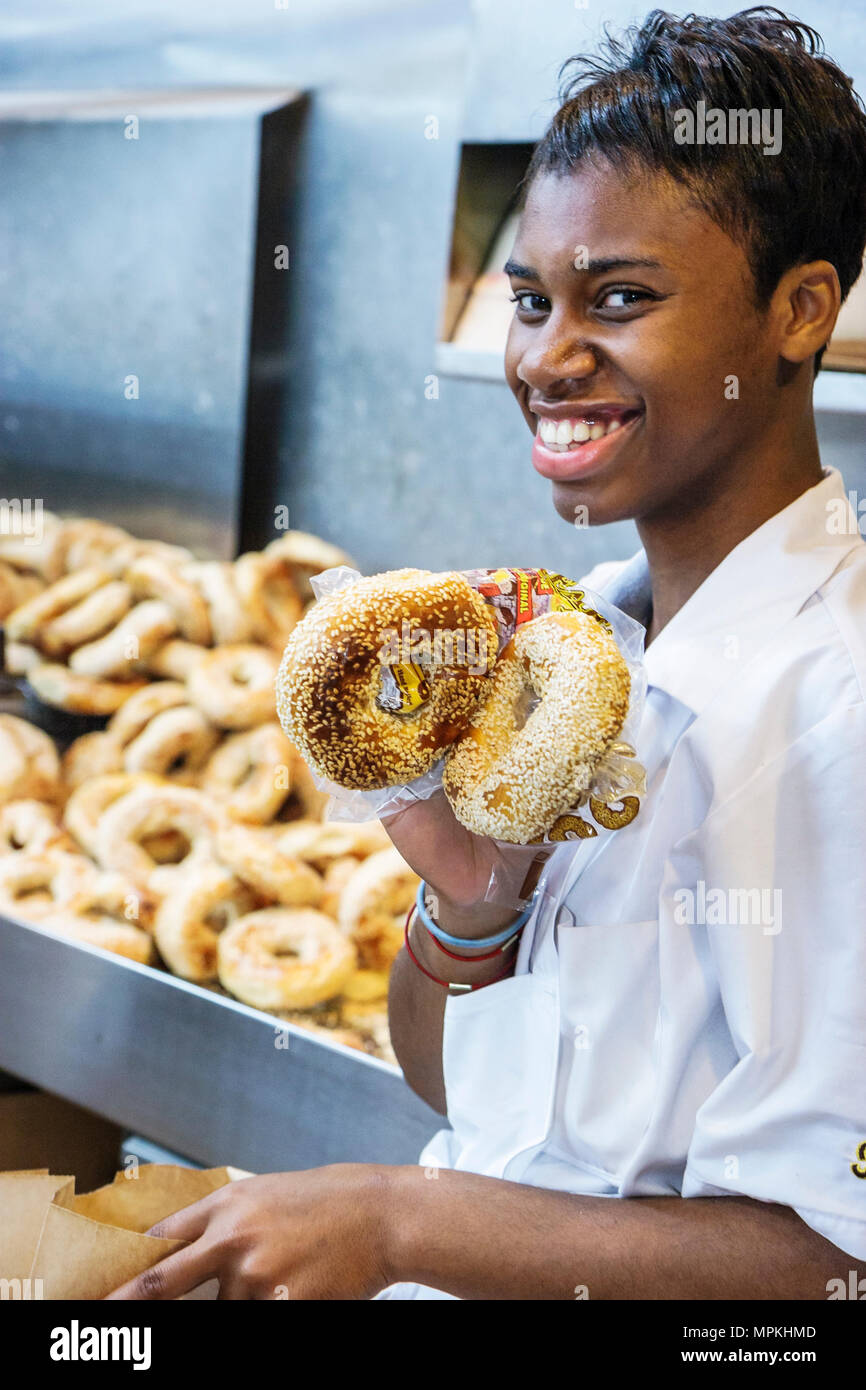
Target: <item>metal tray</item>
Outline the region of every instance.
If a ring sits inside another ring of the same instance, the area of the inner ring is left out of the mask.
[[[103,730],[109,721],[107,716],[76,714],[47,704],[36,695],[25,676],[12,676],[0,671],[0,707],[3,713],[13,714],[33,724],[51,736],[58,746],[58,751],[63,752],[73,740],[86,733]]]
[[[259,1173],[345,1161],[413,1163],[429,1137],[446,1123],[411,1091],[397,1068],[160,971],[53,935],[35,926],[0,916],[0,1067],[206,1165],[232,1164]]]

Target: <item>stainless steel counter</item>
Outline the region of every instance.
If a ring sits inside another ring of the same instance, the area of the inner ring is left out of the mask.
[[[263,1013],[157,970],[53,936],[37,928],[0,917],[0,1068],[79,1104],[206,1165],[230,1164],[259,1172],[345,1161],[414,1162],[428,1137],[445,1123],[410,1091],[398,1069],[386,1063],[319,1038]]]

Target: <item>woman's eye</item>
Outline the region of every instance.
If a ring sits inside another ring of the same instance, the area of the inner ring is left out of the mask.
[[[528,291],[518,291],[510,297],[510,302],[517,304],[519,309],[531,314],[546,313],[549,308],[549,301],[544,297],[534,292]]]
[[[598,302],[598,307],[617,309],[629,308],[642,301],[654,298],[649,293],[635,289],[627,288],[615,288],[604,292]]]

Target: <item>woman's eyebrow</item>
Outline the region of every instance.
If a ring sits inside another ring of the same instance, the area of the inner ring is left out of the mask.
[[[661,263],[652,259],[627,256],[629,257],[610,257],[591,259],[586,264],[575,268],[584,274],[595,275],[604,274],[613,270],[635,268],[663,269]],[[502,268],[507,276],[524,279],[540,281],[542,277],[536,269],[509,259]]]

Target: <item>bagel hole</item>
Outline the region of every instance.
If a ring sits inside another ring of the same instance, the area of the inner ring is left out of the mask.
[[[305,814],[304,804],[296,792],[290,791],[273,819],[278,822],[289,823],[304,818]]]
[[[524,686],[513,702],[513,716],[515,729],[522,729],[526,723],[536,702],[532,690]]]
[[[432,695],[432,669],[424,663],[416,662],[415,665],[421,668],[422,674],[413,697],[418,697],[418,703],[408,708],[403,708],[409,696],[401,687],[392,667],[388,665],[380,665],[380,687],[374,702],[383,711],[399,719],[407,720],[412,718],[422,711]]]
[[[236,919],[237,913],[231,910],[230,905],[226,904],[216,907],[206,914],[204,918],[204,923],[208,928],[216,933],[220,933],[232,922]]]
[[[172,830],[155,833],[141,840],[141,846],[157,864],[176,864],[182,862],[191,851],[191,841],[181,830]]]

